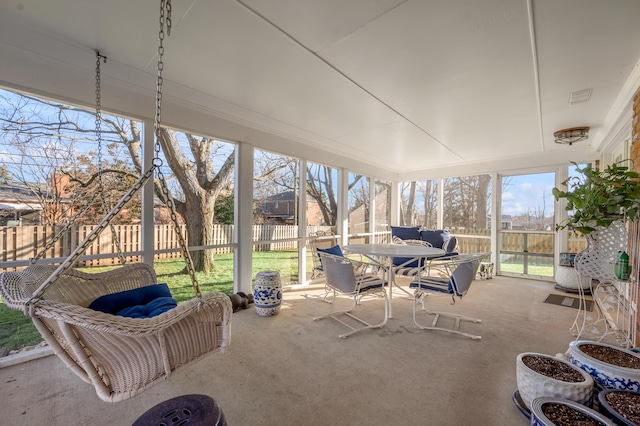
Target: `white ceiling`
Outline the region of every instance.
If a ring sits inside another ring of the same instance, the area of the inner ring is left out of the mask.
[[[640,0],[177,0],[173,0],[173,32],[165,41],[165,101],[170,123],[223,138],[227,132],[211,116],[274,135],[275,147],[328,151],[344,159],[361,163],[401,177],[413,174],[442,174],[454,170],[507,169],[593,158],[615,135],[640,80]],[[148,117],[153,115],[151,97],[155,84],[159,0],[0,0],[0,83],[89,103],[93,95],[94,48],[110,58],[103,70],[107,87],[103,97],[111,109]],[[592,127],[589,140],[569,147],[553,143],[554,130],[584,125]],[[170,108],[196,110],[200,120],[184,125]],[[591,89],[590,101],[569,106],[570,92]],[[233,140],[244,140],[243,132],[232,135]]]

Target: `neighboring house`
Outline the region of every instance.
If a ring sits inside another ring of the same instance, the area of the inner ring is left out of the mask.
[[[5,184],[0,186],[0,226],[38,225],[41,223],[41,213],[43,209],[40,201],[29,188],[23,185],[15,184]]]
[[[257,215],[263,218],[265,223],[272,224],[294,224],[296,213],[296,199],[293,191],[286,191],[266,198],[262,200],[256,201],[256,211]],[[306,213],[308,224],[316,226],[323,225],[323,217],[316,201],[308,199]]]
[[[66,176],[61,178],[54,176],[52,179],[52,187],[59,187],[62,194],[61,198],[54,199],[47,190],[42,190],[38,193],[34,193],[34,186],[29,186],[17,183],[0,184],[0,226],[18,226],[41,225],[44,223],[48,223],[54,220],[58,222],[64,217],[70,217],[73,213],[69,196],[63,191],[67,180]]]

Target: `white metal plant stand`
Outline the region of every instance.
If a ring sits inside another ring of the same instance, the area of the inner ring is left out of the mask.
[[[579,285],[579,294],[580,302],[579,311],[571,328],[571,332],[577,340],[586,338],[597,341],[602,341],[626,347],[632,346],[635,339],[635,326],[636,310],[631,302],[636,300],[632,293],[636,286],[630,285],[630,281],[622,281],[617,279],[614,273],[614,266],[621,252],[628,250],[628,230],[623,222],[615,222],[608,227],[597,230],[587,236],[587,247],[576,255],[575,262],[575,269],[579,282],[585,278],[597,281],[596,287],[591,291],[595,305],[594,312],[587,311],[584,289]]]

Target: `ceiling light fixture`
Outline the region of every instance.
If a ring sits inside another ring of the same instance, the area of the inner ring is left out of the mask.
[[[565,144],[572,145],[573,143],[582,141],[588,139],[588,133],[590,129],[589,127],[576,127],[559,130],[554,132],[555,142],[559,144]]]

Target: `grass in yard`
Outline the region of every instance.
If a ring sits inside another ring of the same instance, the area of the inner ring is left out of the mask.
[[[3,347],[10,351],[14,350],[40,342],[42,339],[32,323],[31,318],[26,316],[20,311],[10,309],[3,304],[0,304],[0,347]]]
[[[552,265],[546,264],[542,265],[528,264],[528,274],[531,275],[546,277],[554,277],[554,269]],[[501,273],[502,272],[521,274],[523,273],[523,263],[506,263],[504,262],[500,264]]]
[[[252,279],[255,280],[256,273],[263,271],[276,271],[280,273],[282,284],[291,283],[298,283],[298,253],[296,249],[295,251],[282,251],[260,252],[254,252],[252,260],[253,266]],[[309,272],[312,265],[307,262]]]
[[[173,297],[180,303],[192,299],[195,295],[191,280],[186,270],[185,262],[181,259],[171,259],[173,260],[156,261],[154,265],[159,283],[167,283],[171,291]],[[228,294],[233,292],[233,254],[223,254],[216,256],[215,261],[216,267],[214,271],[207,275],[203,273],[196,273],[196,277],[198,281],[201,292],[218,291]]]

